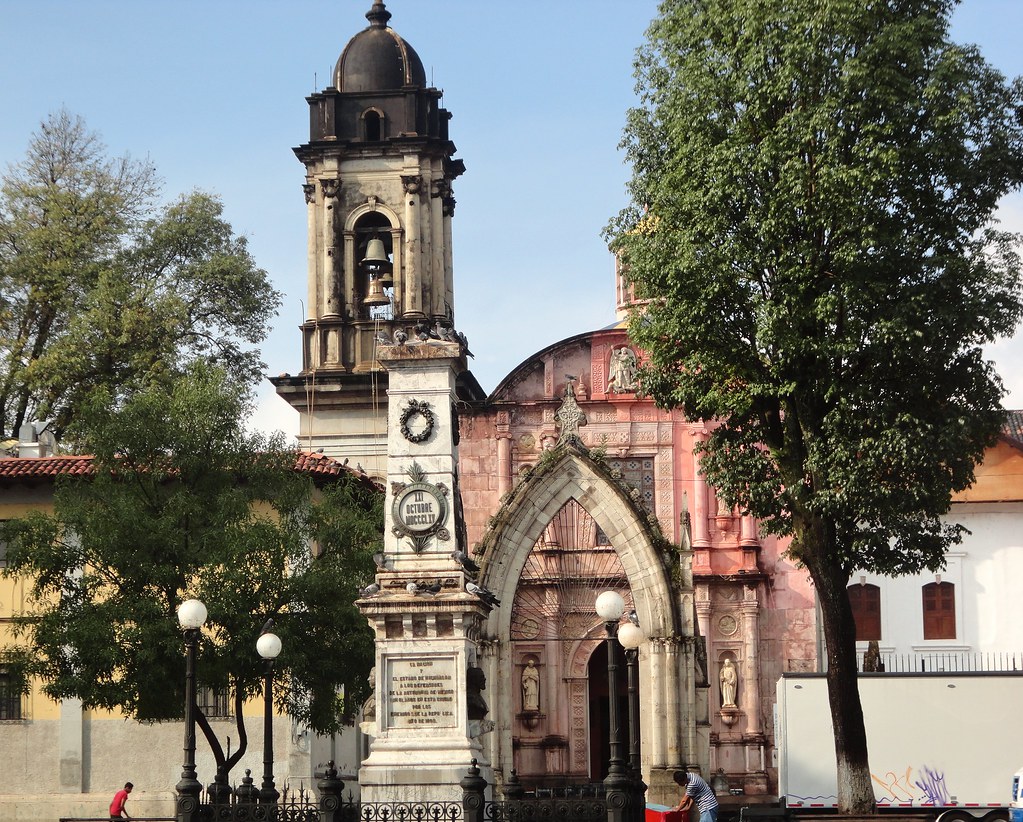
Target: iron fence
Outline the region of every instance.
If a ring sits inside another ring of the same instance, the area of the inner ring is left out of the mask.
[[[880,657],[883,672],[900,673],[938,672],[955,673],[988,672],[1007,672],[1023,670],[1023,652],[940,652],[936,651],[898,654],[881,652]],[[857,655],[857,665],[859,670],[863,670],[864,654],[860,651]]]

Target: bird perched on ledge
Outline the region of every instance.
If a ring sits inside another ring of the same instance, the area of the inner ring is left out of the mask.
[[[376,583],[371,583],[360,590],[360,597],[365,598],[372,597],[380,592],[380,585]]]
[[[467,592],[476,596],[486,605],[491,609],[500,605],[500,601],[495,594],[487,589],[472,582],[466,582],[465,589]]]
[[[442,587],[441,582],[435,582],[430,584],[426,584],[422,582],[417,582],[411,581],[406,586],[406,591],[413,595],[436,595],[441,591]]]
[[[450,555],[462,568],[466,572],[474,575],[480,572],[480,567],[461,550],[455,550]]]

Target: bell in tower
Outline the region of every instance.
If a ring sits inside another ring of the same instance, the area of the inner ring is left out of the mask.
[[[310,112],[310,140],[294,150],[305,169],[308,239],[306,318],[301,327],[303,361],[300,375],[273,378],[278,393],[300,412],[300,445],[359,462],[371,473],[381,475],[386,455],[386,375],[376,358],[377,346],[397,335],[411,336],[413,326],[452,328],[454,317],[451,224],[455,204],[451,182],[465,171],[448,136],[449,113],[441,107],[442,91],[428,86],[423,64],[413,47],[388,25],[391,13],[378,0],[365,15],[370,25],[351,38],[337,61],[331,85],[307,98]],[[475,399],[484,394],[467,371],[465,390]]]

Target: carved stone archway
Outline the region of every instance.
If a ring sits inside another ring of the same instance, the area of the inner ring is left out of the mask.
[[[664,542],[655,518],[640,506],[637,492],[628,488],[600,458],[595,459],[577,438],[568,437],[548,452],[511,493],[476,550],[481,556],[481,583],[509,606],[496,608],[489,617],[481,642],[495,729],[485,740],[497,779],[509,777],[513,764],[512,718],[518,708],[518,685],[511,653],[512,605],[527,556],[549,523],[572,499],[585,509],[607,538],[621,561],[639,620],[648,640],[640,652],[644,675],[640,684],[643,771],[649,785],[652,776],[668,774],[695,759],[695,662],[692,614],[685,611],[683,603],[692,604],[690,557]]]

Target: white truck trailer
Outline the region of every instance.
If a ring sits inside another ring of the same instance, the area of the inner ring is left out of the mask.
[[[1023,760],[1023,672],[980,673],[861,674],[858,681],[867,735],[869,763],[879,810],[905,814],[917,813],[942,822],[1007,821],[1014,776]],[[786,674],[778,681],[775,723],[781,805],[797,813],[819,813],[837,806],[837,770],[826,680],[824,674]]]

